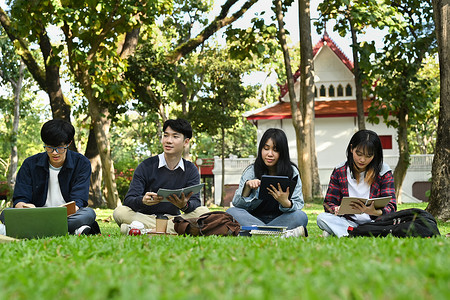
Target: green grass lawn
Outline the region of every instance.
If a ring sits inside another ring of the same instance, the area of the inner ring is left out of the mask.
[[[383,238],[321,238],[321,232],[315,222],[317,214],[323,211],[320,204],[307,204],[305,208],[309,218],[309,238],[243,237],[121,236],[117,225],[111,220],[112,210],[96,210],[102,231],[101,236],[69,236],[0,244],[1,269],[0,274],[0,299],[331,299],[448,299],[450,292],[450,278],[449,239],[444,236],[450,232],[450,223],[438,223],[442,236],[437,238],[412,238],[400,239],[391,237]],[[425,204],[408,205],[404,204],[399,209],[411,207],[425,208]]]

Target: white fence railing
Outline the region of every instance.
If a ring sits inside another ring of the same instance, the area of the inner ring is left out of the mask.
[[[241,172],[249,165],[255,161],[255,157],[246,158],[242,158],[233,157],[229,158],[225,158],[225,172],[232,172],[233,174]],[[409,169],[431,169],[432,163],[434,155],[411,155],[411,157]],[[393,170],[398,162],[398,156],[384,156],[384,162],[388,164]],[[221,158],[215,157],[213,173],[216,174],[222,170],[222,163]]]
[[[249,158],[225,158],[224,164],[225,172],[229,172],[234,174],[238,173],[242,173],[244,169],[255,161],[255,157],[251,157]],[[214,163],[213,174],[221,174],[222,168],[222,159],[218,157],[214,157]]]

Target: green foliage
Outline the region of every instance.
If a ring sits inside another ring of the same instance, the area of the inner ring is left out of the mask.
[[[263,63],[269,63],[278,50],[278,45],[276,39],[277,33],[277,29],[274,24],[266,25],[263,19],[255,17],[252,21],[252,27],[245,29],[235,28],[229,27],[225,32],[227,39],[227,43],[230,48],[230,54],[232,58],[242,60],[248,59],[253,60],[256,58],[261,59]]]
[[[449,290],[448,283],[450,278],[448,248],[450,244],[448,238],[442,237],[429,239],[415,238],[402,239],[394,238],[319,238],[320,231],[315,223],[316,215],[324,209],[318,205],[311,205],[305,209],[309,217],[310,238],[284,239],[269,237],[206,237],[160,236],[156,237],[138,236],[120,236],[118,225],[110,221],[112,210],[96,210],[103,235],[83,237],[70,236],[1,244],[2,267],[9,271],[0,273],[0,298],[5,299],[133,299],[147,298],[164,299],[174,298],[195,299],[323,299],[331,298],[342,299],[447,299]],[[441,233],[448,233],[446,229],[441,228]]]
[[[227,50],[218,48],[213,42],[205,43],[201,50],[191,53],[183,58],[175,65],[168,62],[166,57],[179,43],[190,38],[192,28],[206,23],[206,13],[211,8],[210,3],[203,1],[197,1],[187,7],[183,1],[175,1],[173,15],[161,15],[162,22],[158,22],[158,26],[147,27],[144,34],[145,40],[140,45],[135,55],[129,59],[129,66],[126,76],[134,85],[137,102],[132,105],[139,113],[141,122],[148,124],[147,129],[148,136],[157,136],[162,123],[166,118],[183,117],[191,121],[194,129],[194,135],[190,152],[195,157],[212,157],[221,153],[220,145],[221,133],[219,129],[224,125],[233,135],[226,135],[225,145],[225,153],[241,156],[253,150],[254,142],[246,142],[255,136],[255,129],[248,123],[242,120],[241,116],[244,111],[260,105],[258,101],[247,102],[249,97],[253,95],[254,90],[250,87],[244,87],[241,79],[243,75],[259,67],[257,60],[251,61],[234,60],[228,54]],[[156,139],[147,139],[147,143]],[[250,129],[245,131],[241,128]]]
[[[123,80],[123,75],[127,68],[127,63],[121,56],[119,49],[124,34],[141,24],[152,24],[160,13],[170,11],[172,0],[137,1],[127,0],[116,2],[96,0],[90,1],[74,1],[70,0],[58,1],[11,1],[11,18],[14,29],[19,36],[25,37],[29,43],[40,44],[43,57],[47,66],[60,66],[64,56],[67,55],[67,60],[76,85],[83,88],[86,97],[99,99],[103,106],[109,105],[110,112],[114,112],[119,106],[131,98],[131,86],[129,82]],[[52,45],[46,45],[45,41],[47,30],[52,27],[58,28],[63,35],[61,40],[52,41]]]
[[[434,153],[436,139],[439,111],[440,83],[439,65],[437,61],[437,55],[426,58],[425,63],[418,73],[419,82],[426,82],[426,89],[423,91],[427,94],[426,98],[430,100],[425,103],[424,112],[425,118],[415,118],[410,120],[411,128],[408,138],[411,148],[411,154],[430,154]]]
[[[320,19],[314,23],[319,34],[324,28],[327,21],[331,19],[337,20],[333,29],[342,36],[346,36],[350,29],[349,23],[351,20],[353,27],[357,33],[365,33],[365,29],[370,26],[374,28],[378,28],[382,29],[387,25],[392,31],[402,26],[403,24],[395,8],[395,6],[390,3],[392,1],[380,0],[355,0],[357,1],[340,0],[336,1],[332,0],[325,0],[319,4],[318,9],[321,12]]]
[[[420,123],[429,118],[433,112],[431,108],[436,101],[435,78],[420,76],[424,63],[424,59],[436,51],[436,41],[432,16],[431,4],[426,2],[412,0],[403,2],[397,6],[398,11],[402,13],[406,26],[397,31],[391,31],[385,38],[385,45],[382,51],[375,54],[375,60],[371,66],[367,65],[362,66],[367,70],[371,69],[370,75],[373,80],[368,82],[376,82],[375,93],[375,100],[369,111],[369,121],[376,122],[377,115],[382,115],[386,124],[395,128],[399,127],[399,119],[394,117],[401,109],[408,113],[408,128],[416,122]],[[367,47],[374,49],[373,45],[368,44]],[[368,89],[372,89],[372,85]]]
[[[12,135],[14,112],[14,90],[12,82],[17,83],[19,76],[19,72],[20,58],[15,52],[12,44],[8,37],[0,29],[0,74],[2,93],[0,97],[0,159],[2,162],[0,165],[0,180],[5,180],[10,162],[11,145],[16,144],[18,149],[20,165],[25,158],[31,155],[42,151],[40,135],[40,127],[44,118],[49,115],[42,106],[41,100],[36,97],[36,88],[30,78],[29,74],[25,69],[20,98],[19,121],[19,137]]]

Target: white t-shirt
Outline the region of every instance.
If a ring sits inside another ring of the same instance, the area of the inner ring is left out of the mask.
[[[360,179],[359,184],[356,179],[357,178],[353,178],[349,167],[347,167],[347,177],[349,196],[352,197],[357,197],[364,198],[368,199],[370,195],[370,185],[364,182],[365,172],[360,172]],[[359,224],[370,222],[371,220],[370,216],[365,213],[360,214],[352,215],[352,220]]]
[[[48,188],[47,199],[45,204],[44,207],[53,207],[62,205],[66,203],[62,195],[59,183],[58,176],[59,173],[62,167],[58,168],[53,167],[50,163],[49,166],[49,179]]]

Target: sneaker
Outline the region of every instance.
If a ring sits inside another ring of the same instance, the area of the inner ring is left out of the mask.
[[[286,231],[283,236],[284,238],[293,237],[305,237],[306,235],[306,231],[304,227],[303,226],[299,226],[293,229],[287,230]]]
[[[125,223],[123,223],[122,225],[121,223],[120,230],[121,234],[126,235],[128,235],[130,229],[130,225]]]
[[[332,235],[328,232],[324,230],[323,229],[322,237],[326,238],[331,236]]]
[[[6,228],[4,224],[0,223],[0,235],[6,235]]]
[[[74,234],[79,236],[82,235],[86,235],[91,231],[91,227],[87,225],[84,225],[80,227],[75,230]]]

